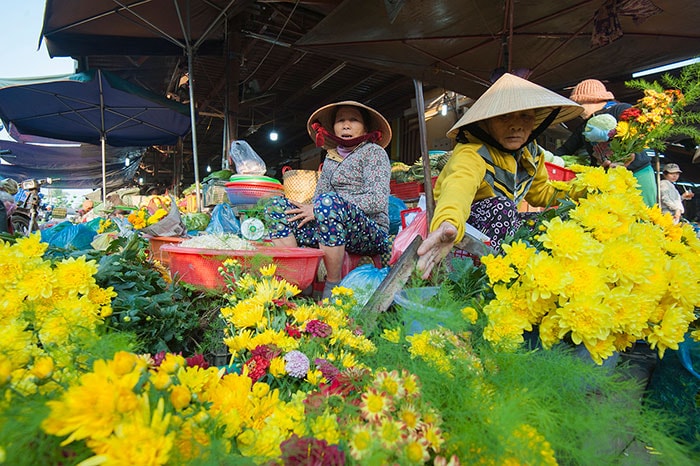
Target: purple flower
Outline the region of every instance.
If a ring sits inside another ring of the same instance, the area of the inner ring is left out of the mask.
[[[286,372],[290,375],[297,378],[304,378],[308,373],[310,366],[310,362],[307,356],[303,353],[297,350],[292,350],[284,356]]]

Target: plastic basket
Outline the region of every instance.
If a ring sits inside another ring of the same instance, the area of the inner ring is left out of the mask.
[[[261,199],[285,194],[283,188],[280,184],[279,188],[259,187],[242,187],[230,186],[224,187],[229,200],[232,205],[249,204],[256,204]]]
[[[416,181],[415,182],[397,183],[390,181],[390,193],[396,197],[403,200],[415,200],[420,197],[421,187],[421,183]]]
[[[162,251],[161,248],[163,245],[178,244],[182,242],[185,238],[181,237],[163,237],[158,236],[154,237],[149,237],[149,250],[152,258],[160,261],[163,266],[169,267],[170,259],[169,255],[167,251]]]
[[[177,276],[184,282],[200,288],[223,290],[225,283],[218,270],[226,259],[236,259],[241,262],[244,268],[272,263],[277,265],[277,275],[302,289],[311,285],[323,253],[321,250],[312,248],[294,248],[268,247],[262,246],[254,250],[219,250],[195,248],[188,248],[175,245],[165,245],[160,248],[169,254],[171,275]]]
[[[213,180],[203,185],[203,204],[207,206],[211,206],[223,203],[228,201],[227,194],[225,190],[225,181],[219,180]]]
[[[571,170],[565,168],[545,161],[545,164],[550,180],[564,181],[568,181],[574,179],[577,174]]]

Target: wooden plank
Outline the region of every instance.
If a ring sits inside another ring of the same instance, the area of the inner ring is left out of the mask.
[[[419,234],[410,244],[408,248],[404,251],[398,260],[391,268],[389,273],[381,283],[367,302],[363,308],[362,314],[368,318],[364,328],[370,333],[374,330],[374,325],[378,314],[387,310],[392,303],[395,293],[402,289],[407,282],[415,268],[418,259],[417,250],[422,243],[422,239]]]

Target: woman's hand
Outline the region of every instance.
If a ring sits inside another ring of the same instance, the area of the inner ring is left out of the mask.
[[[686,191],[682,193],[681,196],[683,200],[689,200],[693,198],[694,197],[694,193],[691,191]]]
[[[680,220],[681,218],[681,212],[680,210],[676,210],[674,214],[674,220],[677,224]]]
[[[298,228],[314,220],[315,218],[312,204],[301,204],[290,200],[290,202],[298,207],[291,209],[285,211],[285,214],[292,215],[289,219],[289,221],[298,221]]]
[[[449,222],[445,221],[434,231],[430,233],[420,246],[417,251],[419,258],[417,265],[418,269],[423,272],[422,278],[427,280],[433,268],[437,264],[447,255],[454,245],[457,234],[457,228]]]

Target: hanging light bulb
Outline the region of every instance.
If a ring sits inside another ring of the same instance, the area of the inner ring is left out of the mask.
[[[130,159],[127,157],[124,162],[125,162],[125,166],[128,167],[130,164]]]
[[[440,108],[440,114],[443,116],[447,116],[447,115],[449,108],[448,106],[449,102],[448,94],[446,91],[443,95],[442,102]]]
[[[207,173],[211,173],[211,166],[209,165],[207,165],[206,170]]]
[[[274,142],[275,141],[277,141],[279,136],[277,132],[274,129],[270,131],[269,135],[269,139]]]

